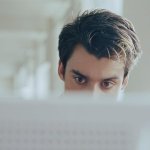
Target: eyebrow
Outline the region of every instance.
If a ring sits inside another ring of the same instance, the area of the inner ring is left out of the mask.
[[[71,72],[84,78],[87,78],[88,80],[89,77],[85,75],[84,75],[77,70],[73,70],[75,69],[71,70]],[[107,77],[109,78],[101,79],[106,81],[109,80],[119,80],[120,78],[116,76],[111,76],[113,77]]]
[[[102,80],[119,80],[120,78],[116,76],[112,77],[110,77]]]
[[[77,70],[73,70],[75,69],[71,70],[71,72],[75,74],[84,78],[88,78],[88,77],[84,75]]]

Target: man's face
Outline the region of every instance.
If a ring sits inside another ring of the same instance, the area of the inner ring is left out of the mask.
[[[59,74],[60,78],[64,81],[65,87],[65,91],[88,91],[96,93],[105,94],[112,94],[116,96],[118,96],[120,92],[124,89],[127,83],[127,78],[124,79],[124,63],[118,60],[115,61],[111,59],[106,58],[102,58],[98,59],[93,55],[89,54],[85,49],[85,48],[80,45],[77,45],[74,50],[73,54],[72,55],[68,61],[66,67],[65,71],[61,62],[60,63],[58,69]]]

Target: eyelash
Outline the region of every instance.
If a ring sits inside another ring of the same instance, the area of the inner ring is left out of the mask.
[[[111,89],[115,84],[115,82],[111,81],[103,81],[101,84],[101,86],[102,88],[108,90],[106,89]],[[84,85],[87,83],[87,79],[86,79],[83,77],[77,76],[73,76],[74,79],[77,84]],[[111,84],[111,87],[107,86],[109,87],[102,85],[104,84],[106,84],[104,83]],[[80,79],[85,81],[83,82],[82,84],[79,80]]]
[[[106,89],[109,89],[113,87],[113,85],[114,85],[116,84],[112,81],[106,81],[102,82],[101,86]],[[107,87],[102,84],[106,84],[104,83],[111,84],[111,87],[107,86],[109,87]]]
[[[84,77],[77,76],[73,76],[74,79],[76,83],[80,84],[81,85],[86,84],[87,81],[86,80]],[[82,83],[78,80],[80,79],[84,80],[84,83]]]

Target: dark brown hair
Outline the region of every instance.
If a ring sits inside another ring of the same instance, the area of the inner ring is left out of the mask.
[[[124,61],[125,65],[125,77],[131,69],[136,63],[141,54],[141,51],[138,38],[136,34],[133,26],[131,22],[124,18],[116,14],[106,10],[102,9],[101,10],[95,9],[97,10],[90,11],[86,11],[81,15],[76,18],[73,22],[68,24],[64,26],[59,36],[59,43],[58,47],[60,60],[65,68],[67,64],[67,62],[71,56],[73,52],[75,47],[77,44],[81,44],[87,51],[89,53],[93,55],[98,58],[107,57],[111,59],[116,59],[118,58]]]

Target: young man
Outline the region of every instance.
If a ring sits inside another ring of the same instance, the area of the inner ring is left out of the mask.
[[[105,10],[95,10],[90,12],[86,11],[82,15],[77,17],[72,23],[65,25],[61,32],[59,36],[59,47],[58,45],[60,59],[58,68],[58,72],[60,77],[64,82],[65,86],[65,91],[87,91],[96,92],[102,94],[115,94],[117,97],[124,90],[127,85],[130,72],[133,67],[136,63],[141,54],[138,37],[135,32],[133,25],[129,21],[124,18],[109,11]]]

